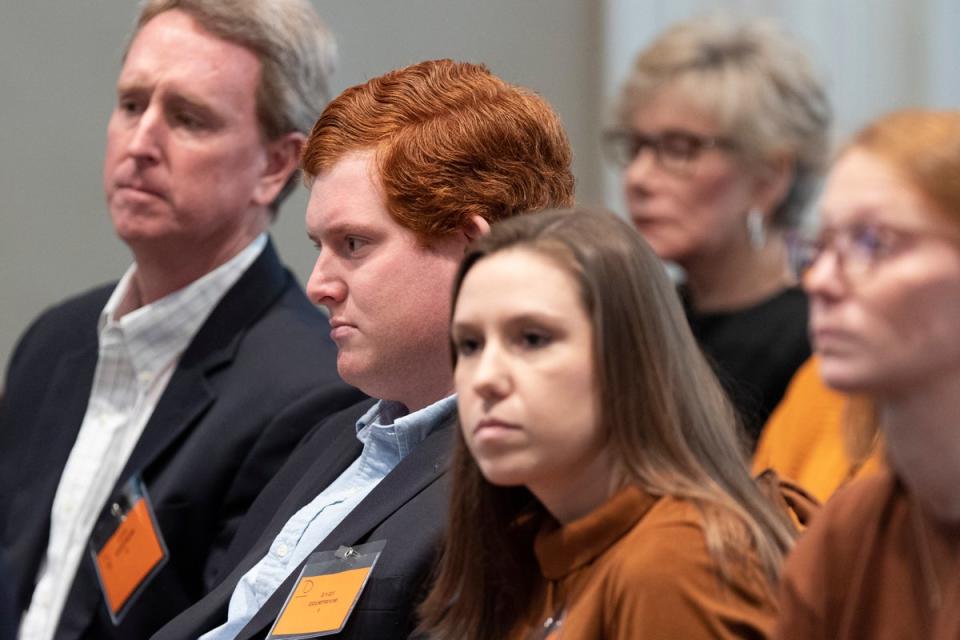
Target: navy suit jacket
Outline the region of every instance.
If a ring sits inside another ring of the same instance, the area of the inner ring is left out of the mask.
[[[208,591],[202,575],[208,558],[227,546],[249,505],[307,432],[297,425],[273,420],[282,409],[309,393],[318,396],[317,410],[328,415],[357,402],[363,395],[341,382],[336,373],[335,354],[326,319],[308,301],[270,243],[217,305],[184,353],[117,482],[114,496],[132,474],[141,473],[170,553],[169,561],[149,583],[118,626],[111,623],[89,554],[84,553],[55,636],[59,640],[124,638],[138,640],[147,636]],[[0,549],[7,557],[17,611],[27,608],[48,542],[52,504],[62,471],[81,425],[87,406],[98,355],[97,318],[115,286],[107,286],[76,297],[44,313],[26,332],[12,358],[0,407]]]
[[[415,607],[424,594],[445,527],[449,493],[447,473],[455,419],[451,417],[448,422],[435,430],[392,470],[314,551],[336,550],[340,545],[351,546],[385,539],[386,545],[351,616],[338,638],[384,640],[409,637],[415,623]],[[225,622],[231,595],[240,578],[262,558],[288,519],[332,483],[359,455],[363,447],[356,437],[355,421],[372,405],[368,400],[320,423],[302,443],[256,500],[240,527],[224,563],[234,568],[213,591],[154,635],[153,640],[192,640]],[[266,637],[305,562],[291,574],[237,637],[243,640]],[[292,411],[280,420],[295,423],[311,419],[310,402],[305,400],[299,411]]]

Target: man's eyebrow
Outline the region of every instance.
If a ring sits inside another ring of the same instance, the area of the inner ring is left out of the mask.
[[[134,78],[135,79],[122,79],[118,80],[115,90],[117,95],[123,95],[133,93],[141,93],[149,90],[146,83]]]
[[[186,108],[215,117],[216,111],[208,102],[190,95],[181,91],[166,89],[163,95],[163,100],[166,106]],[[118,96],[133,94],[150,93],[156,89],[143,78],[135,76],[126,79],[122,78],[117,82],[116,91]]]
[[[375,228],[367,224],[344,220],[346,221],[337,221],[323,228],[319,235],[324,237],[350,235],[355,235],[372,236],[376,234]],[[308,232],[312,239],[315,235]]]
[[[164,96],[164,101],[168,106],[176,108],[185,108],[210,117],[216,117],[216,111],[206,102],[178,92],[170,92]]]

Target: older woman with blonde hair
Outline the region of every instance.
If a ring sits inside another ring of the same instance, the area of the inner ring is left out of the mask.
[[[623,182],[629,216],[660,258],[679,265],[686,275],[682,290],[691,327],[740,413],[751,441],[755,441],[766,419],[782,395],[795,370],[811,355],[806,334],[807,301],[788,268],[785,232],[798,226],[827,157],[830,110],[824,91],[806,55],[792,38],[767,20],[736,22],[718,18],[696,18],[671,27],[639,54],[624,84],[616,112],[616,126],[604,136],[609,155],[623,166]]]
[[[823,381],[836,390],[868,397],[884,441],[889,469],[851,484],[833,497],[797,546],[785,569],[779,638],[789,639],[922,638],[929,640],[960,638],[960,428],[960,344],[957,329],[960,312],[960,111],[913,111],[893,113],[869,125],[844,148],[831,172],[821,204],[822,231],[808,247],[804,285],[811,298],[811,331]]]

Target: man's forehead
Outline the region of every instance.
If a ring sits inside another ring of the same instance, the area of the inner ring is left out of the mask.
[[[317,232],[327,232],[361,224],[371,224],[379,221],[388,222],[392,221],[386,210],[385,197],[373,167],[372,152],[350,153],[335,163],[330,169],[316,176],[312,181],[306,217],[308,228]]]
[[[190,15],[178,10],[168,10],[147,21],[134,38],[126,54],[117,82],[118,87],[147,85],[162,81],[177,82],[187,94],[192,88],[196,93],[209,86],[220,91],[255,91],[261,73],[261,63],[255,53],[242,46],[220,38],[202,29]]]

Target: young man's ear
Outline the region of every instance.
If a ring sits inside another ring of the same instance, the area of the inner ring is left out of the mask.
[[[266,143],[266,162],[253,195],[253,202],[258,205],[267,206],[274,201],[289,178],[297,168],[300,160],[300,154],[306,138],[301,132],[290,132],[276,139]]]
[[[479,215],[473,215],[469,220],[463,231],[465,237],[468,243],[490,232],[490,224],[486,219]]]

